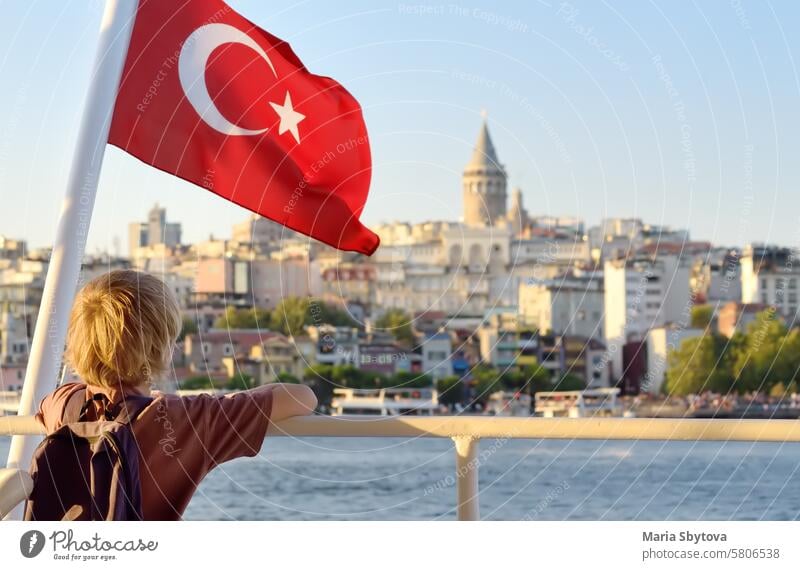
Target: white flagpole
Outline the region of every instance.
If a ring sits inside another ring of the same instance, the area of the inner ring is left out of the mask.
[[[61,361],[69,315],[77,286],[101,168],[110,128],[111,118],[122,73],[139,0],[106,0],[95,61],[70,172],[66,194],[62,207],[38,315],[18,411],[18,415],[30,415],[36,412],[41,399],[56,386]],[[41,438],[33,436],[13,436],[7,463],[7,467],[27,470],[34,450]],[[18,507],[6,519],[21,519],[22,507]]]

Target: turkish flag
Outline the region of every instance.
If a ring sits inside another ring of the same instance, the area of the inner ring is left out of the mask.
[[[372,254],[379,245],[379,238],[358,221],[368,194],[371,176],[371,157],[368,137],[359,102],[335,80],[310,73],[286,43],[249,22],[220,0],[140,0],[111,126],[109,142],[150,165],[177,176],[299,232],[340,249]]]

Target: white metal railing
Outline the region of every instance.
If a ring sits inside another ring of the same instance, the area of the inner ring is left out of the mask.
[[[313,416],[293,418],[271,425],[268,432],[271,436],[314,437],[428,437],[449,438],[453,440],[456,453],[457,495],[457,514],[459,520],[479,520],[478,491],[478,447],[480,439],[559,439],[701,441],[800,442],[800,422],[792,420],[677,419],[621,418],[530,418],[469,416],[387,417],[353,416]],[[33,417],[0,416],[0,435],[30,435],[42,434],[43,430]]]
[[[18,391],[0,391],[0,413],[16,413],[19,407],[20,396]]]

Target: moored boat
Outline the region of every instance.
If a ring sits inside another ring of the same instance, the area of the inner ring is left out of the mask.
[[[535,396],[535,416],[549,418],[562,417],[575,418],[598,417],[622,417],[626,415],[623,405],[619,398],[619,388],[601,388],[571,391],[537,392]]]
[[[409,415],[432,415],[440,411],[440,405],[438,399],[438,391],[430,388],[389,388],[377,390],[362,390],[347,388],[336,388],[334,392],[334,397],[331,404],[331,415],[335,416],[348,415],[373,415],[386,416]]]

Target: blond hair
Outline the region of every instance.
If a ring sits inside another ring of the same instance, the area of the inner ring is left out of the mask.
[[[66,358],[75,371],[87,384],[105,387],[117,387],[143,384],[167,369],[174,344],[182,325],[180,310],[172,293],[163,281],[146,273],[130,270],[115,270],[91,280],[79,291],[72,309],[68,330]]]

